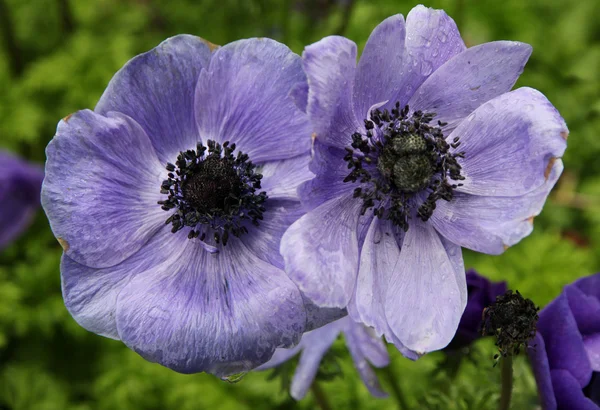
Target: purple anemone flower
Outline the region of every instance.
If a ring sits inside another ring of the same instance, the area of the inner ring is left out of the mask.
[[[265,370],[278,366],[300,353],[299,362],[291,383],[290,394],[294,399],[299,400],[305,396],[316,377],[321,360],[342,332],[355,365],[363,382],[371,394],[376,397],[387,397],[386,393],[382,390],[377,377],[371,365],[380,368],[389,365],[390,360],[387,350],[380,337],[376,336],[372,330],[362,324],[354,322],[347,316],[318,329],[305,333],[297,346],[291,349],[277,349],[271,360],[256,370]]]
[[[309,116],[313,126],[313,157],[310,167],[317,177],[298,188],[309,212],[289,227],[280,244],[286,271],[312,301],[321,306],[348,308],[350,316],[374,328],[409,357],[445,347],[454,336],[468,297],[461,247],[498,255],[532,231],[532,223],[564,168],[561,160],[569,130],[556,109],[541,93],[528,87],[511,91],[531,52],[530,45],[511,41],[490,42],[467,49],[453,20],[442,11],[416,6],[405,19],[399,14],[384,20],[372,33],[357,64],[355,43],[343,37],[330,36],[304,49],[303,66],[309,83],[297,100]]]
[[[296,345],[303,332],[341,315],[328,311],[325,320],[315,306],[305,306],[303,296],[283,270],[283,261],[277,249],[284,230],[303,213],[295,188],[312,176],[307,167],[310,145],[310,129],[306,115],[295,106],[294,90],[306,82],[299,57],[282,44],[268,39],[242,40],[217,48],[195,36],[181,35],[166,40],[156,48],[132,59],[113,77],[94,111],[82,110],[63,119],[47,149],[48,160],[41,198],[53,231],[64,250],[61,268],[63,293],[66,306],[79,325],[101,335],[120,340],[147,359],[183,373],[206,371],[221,377],[248,370],[268,361],[276,348]]]
[[[446,350],[455,350],[467,347],[476,340],[481,337],[480,326],[482,319],[482,314],[485,308],[491,305],[495,302],[497,296],[504,294],[507,290],[507,286],[506,282],[493,282],[483,276],[479,275],[476,271],[471,269],[466,274],[467,291],[468,295],[466,308],[461,317],[457,331],[449,345],[446,348]]]
[[[600,410],[600,273],[591,276],[580,279],[564,288],[561,294],[539,313],[538,332],[530,344],[528,351],[537,383],[543,410]]]
[[[0,249],[5,247],[22,233],[29,225],[40,204],[40,191],[44,175],[42,168],[31,164],[0,150]]]

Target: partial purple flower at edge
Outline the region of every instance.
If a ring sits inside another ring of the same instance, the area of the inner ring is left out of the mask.
[[[482,314],[485,308],[491,305],[495,302],[497,296],[504,294],[507,290],[507,286],[506,282],[493,282],[483,276],[479,275],[476,271],[472,269],[466,272],[466,277],[468,297],[467,304],[460,321],[457,332],[451,342],[444,350],[457,350],[468,346],[481,337],[480,326],[482,319]]]
[[[319,306],[347,307],[352,318],[374,328],[409,358],[444,347],[452,340],[468,300],[461,246],[487,254],[499,254],[533,231],[533,217],[539,214],[549,193],[564,168],[561,160],[569,131],[559,113],[540,92],[527,87],[511,91],[531,52],[530,45],[511,41],[495,41],[467,49],[453,20],[442,11],[416,6],[405,20],[401,14],[388,18],[374,29],[357,64],[356,44],[345,38],[333,35],[305,48],[302,61],[310,86],[296,93],[299,106],[306,110],[313,125],[313,157],[310,167],[317,177],[298,188],[304,203],[311,210],[287,230],[280,244],[286,271],[302,291]]]
[[[10,154],[0,151],[0,251],[18,237],[29,225],[40,204],[40,192],[44,174],[41,167],[26,162]]]
[[[531,341],[528,351],[537,384],[543,410],[600,410],[600,272],[588,277],[582,278],[564,288],[562,293],[539,313],[536,337]]]
[[[283,270],[283,260],[278,251],[280,239],[285,229],[303,213],[295,188],[313,175],[308,170],[310,129],[306,114],[297,109],[292,92],[306,82],[300,59],[285,46],[270,39],[239,40],[219,48],[195,36],[179,35],[132,59],[112,79],[94,111],[82,110],[63,119],[47,149],[46,177],[43,185],[42,202],[54,233],[64,250],[61,266],[62,289],[66,307],[80,326],[103,336],[119,339],[149,361],[156,362],[182,373],[207,372],[223,377],[250,370],[269,360],[277,347],[294,347],[304,332],[341,317],[341,309],[323,311],[308,302]]]
[[[389,365],[389,356],[385,346],[381,339],[373,334],[372,330],[346,316],[346,317],[304,334],[300,342],[294,349],[278,349],[270,361],[255,370],[267,370],[280,365],[300,353],[300,359],[291,383],[290,394],[294,399],[299,400],[305,396],[316,377],[322,359],[341,332],[344,336],[346,343],[356,367],[363,382],[373,396],[378,397],[387,397],[386,393],[382,390],[377,377],[370,365],[380,368]]]

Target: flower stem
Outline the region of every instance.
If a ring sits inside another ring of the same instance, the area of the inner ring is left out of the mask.
[[[500,401],[498,406],[498,410],[508,410],[510,406],[512,392],[513,378],[513,365],[512,367],[513,360],[511,355],[501,358],[501,394]]]
[[[410,408],[407,403],[406,399],[394,372],[391,366],[386,366],[388,367],[383,368],[383,373],[387,379],[398,407],[401,410],[407,410]]]
[[[311,386],[311,390],[314,396],[317,403],[321,410],[332,410],[332,407],[330,405],[326,395],[317,381],[314,381]]]

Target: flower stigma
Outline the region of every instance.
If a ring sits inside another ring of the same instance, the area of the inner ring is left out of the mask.
[[[375,109],[364,122],[366,131],[365,136],[359,132],[352,133],[352,142],[344,158],[351,171],[343,181],[361,184],[354,191],[354,197],[362,199],[361,214],[365,214],[368,209],[372,209],[375,216],[388,219],[406,232],[409,226],[408,221],[415,215],[423,221],[428,221],[435,209],[437,200],[442,199],[448,201],[453,199],[453,190],[462,184],[449,183],[448,179],[456,181],[464,180],[457,158],[464,158],[465,152],[453,152],[460,144],[458,136],[449,144],[445,139],[441,128],[447,124],[439,121],[434,125],[430,125],[436,114],[417,111],[409,115],[409,106],[400,109],[398,101],[392,111]]]
[[[264,204],[267,198],[266,192],[257,192],[261,187],[262,175],[256,171],[256,167],[249,159],[248,155],[240,151],[233,155],[237,145],[227,142],[220,144],[208,139],[206,147],[201,143],[197,144],[196,150],[180,151],[175,164],[167,163],[168,178],[161,183],[161,194],[169,195],[167,199],[158,201],[164,211],[175,211],[166,219],[166,224],[171,224],[173,234],[186,227],[192,228],[188,234],[188,239],[199,238],[203,242],[211,232],[215,243],[227,244],[230,234],[236,237],[248,232],[247,221],[257,226],[263,218]]]

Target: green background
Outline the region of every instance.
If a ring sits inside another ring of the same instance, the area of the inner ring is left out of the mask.
[[[218,44],[255,36],[269,36],[286,43],[299,54],[305,46],[331,33],[345,34],[362,48],[373,28],[386,17],[398,13],[406,14],[418,3],[392,0],[368,0],[341,2],[326,0],[173,0],[162,2],[151,0],[0,0],[0,142],[0,146],[39,164],[44,161],[44,148],[52,137],[58,120],[73,111],[94,106],[112,75],[130,58],[155,46],[166,37],[181,33],[195,34]],[[271,372],[249,374],[234,385],[204,374],[184,376],[147,362],[117,342],[92,334],[77,326],[64,307],[60,293],[59,261],[61,252],[41,211],[31,229],[14,244],[0,253],[0,409],[70,410],[105,409],[261,409],[312,408],[316,405],[312,393],[297,404],[287,394],[286,381],[294,365],[285,366],[276,376]],[[593,0],[436,0],[426,5],[444,9],[455,19],[468,46],[505,38],[533,44],[534,52],[518,84],[538,88],[554,103],[566,120],[571,132],[564,161],[566,169],[540,217],[536,218],[534,233],[503,255],[495,257],[465,252],[466,264],[495,280],[503,279],[542,306],[555,297],[566,283],[599,270],[600,218],[600,74],[600,2]],[[493,409],[499,394],[499,368],[493,366],[494,345],[490,340],[478,341],[455,376],[444,370],[444,353],[433,353],[415,362],[404,359],[391,347],[392,370],[412,409]],[[327,358],[318,382],[333,409],[396,409],[394,399],[373,399],[361,384],[341,338]],[[523,356],[516,361],[514,409],[536,409],[535,383]],[[383,378],[384,387],[389,389],[388,378]]]

